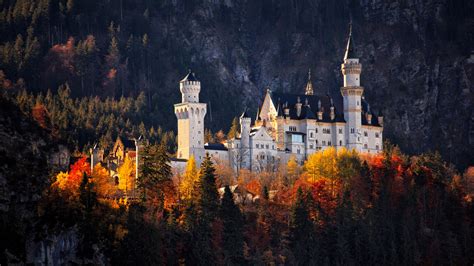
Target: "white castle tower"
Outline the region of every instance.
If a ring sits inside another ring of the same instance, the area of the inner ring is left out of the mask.
[[[245,110],[240,117],[240,123],[241,131],[240,135],[241,141],[241,153],[242,167],[247,168],[250,166],[250,161],[251,157],[250,150],[250,139],[251,123],[251,119],[249,115],[247,114],[247,110]]]
[[[351,25],[343,63],[341,66],[341,70],[344,77],[344,85],[341,89],[341,93],[343,97],[344,120],[346,121],[345,135],[346,137],[346,147],[350,149],[362,150],[361,131],[361,121],[362,103],[361,99],[364,89],[360,85],[360,77],[362,66],[359,62],[359,60],[355,54],[354,50],[354,46],[352,38],[352,23]]]
[[[201,87],[199,82],[191,71],[179,82],[182,96],[182,102],[174,105],[174,109],[178,120],[178,146],[177,159],[189,159],[192,154],[195,158],[197,163],[200,163],[204,157],[205,153],[204,146],[204,118],[207,111],[207,107],[205,103],[199,103],[199,95]]]

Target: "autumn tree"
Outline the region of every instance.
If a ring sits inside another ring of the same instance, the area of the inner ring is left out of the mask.
[[[113,183],[113,181],[109,174],[108,170],[101,165],[101,163],[99,163],[94,166],[93,171],[91,176],[92,178],[92,182],[94,182],[95,186],[95,190],[99,198],[106,198],[114,194],[116,190],[116,188]]]
[[[239,132],[239,122],[237,117],[234,117],[234,119],[232,121],[231,127],[227,135],[228,139],[231,139],[237,137]]]
[[[301,171],[300,167],[301,168],[296,160],[296,156],[290,156],[289,161],[288,159],[286,171],[287,173],[286,177],[287,177],[284,183],[285,186],[289,186],[292,185],[299,176]]]
[[[190,200],[197,197],[199,178],[198,171],[195,161],[194,156],[191,156],[188,160],[185,171],[183,175],[181,183],[179,184],[179,188],[180,198],[184,200]]]
[[[136,182],[135,177],[136,179],[135,170],[136,170],[135,161],[130,158],[126,155],[123,164],[119,167],[117,171],[119,176],[119,181],[118,188],[128,193],[131,191],[134,191],[135,186]]]

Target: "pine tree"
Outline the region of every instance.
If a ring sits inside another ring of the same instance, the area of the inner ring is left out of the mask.
[[[291,242],[290,246],[293,254],[298,265],[307,265],[312,262],[314,263],[312,250],[314,239],[314,226],[309,216],[308,208],[305,196],[300,186],[297,192],[296,200],[293,206],[291,214],[290,227],[290,236]]]
[[[142,191],[142,199],[145,200],[148,198],[158,198],[162,200],[164,199],[164,194],[163,185],[167,182],[169,182],[172,175],[170,161],[166,149],[163,145],[148,145],[143,149],[142,156],[142,163],[140,167],[140,172],[138,180],[139,187]]]
[[[241,212],[238,206],[234,202],[233,195],[228,186],[226,186],[222,200],[220,210],[220,217],[223,222],[223,233],[222,238],[223,246],[222,246],[225,258],[225,265],[239,265],[243,264],[244,260],[243,251],[243,247],[244,243],[242,231],[243,227],[243,220]]]
[[[199,176],[199,185],[200,191],[199,204],[201,215],[207,223],[211,223],[216,216],[219,203],[218,202],[218,194],[216,185],[215,180],[215,169],[208,153],[205,157],[201,165]]]

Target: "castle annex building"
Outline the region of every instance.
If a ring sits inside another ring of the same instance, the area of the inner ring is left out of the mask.
[[[192,72],[179,82],[182,95],[182,103],[175,104],[174,108],[178,121],[178,146],[177,159],[188,159],[192,154],[199,163],[207,151],[214,159],[227,162],[235,169],[246,168],[258,171],[288,160],[291,156],[295,156],[299,162],[303,162],[310,154],[329,147],[354,149],[360,152],[371,153],[376,153],[382,150],[383,116],[374,114],[370,107],[363,97],[364,89],[360,83],[360,77],[362,70],[362,66],[353,48],[352,32],[350,32],[341,69],[343,76],[343,85],[340,89],[342,101],[335,101],[327,95],[317,95],[313,89],[310,72],[308,76],[308,81],[303,94],[290,94],[273,92],[268,89],[256,117],[253,122],[246,110],[240,117],[241,132],[239,136],[221,144],[210,144],[204,143],[204,119],[207,110],[206,104],[199,102],[200,83]]]

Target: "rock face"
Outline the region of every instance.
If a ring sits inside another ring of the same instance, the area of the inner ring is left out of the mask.
[[[167,107],[180,99],[176,81],[182,67],[192,67],[197,73],[202,82],[202,102],[211,102],[207,124],[215,130],[222,128],[227,129],[232,117],[237,115],[247,104],[254,112],[267,86],[276,91],[295,92],[303,93],[308,69],[312,70],[314,87],[317,94],[329,94],[339,99],[342,77],[340,71],[350,16],[353,21],[355,47],[363,65],[362,84],[365,88],[365,95],[374,110],[382,112],[385,117],[385,136],[407,152],[416,153],[432,150],[439,150],[445,158],[461,167],[473,162],[474,126],[473,104],[474,60],[470,58],[474,40],[474,2],[465,0],[455,1],[390,1],[386,0],[334,1],[315,0],[279,1],[266,0],[258,1],[221,1],[205,0],[200,2],[190,1],[172,1],[167,7],[166,14],[157,14],[153,19],[152,36],[163,40],[167,45],[160,48],[161,58],[167,62],[160,74],[165,82],[160,89],[172,93],[173,97],[163,101]],[[166,116],[172,117],[172,109],[168,109]],[[177,50],[184,59],[176,58]]]
[[[50,184],[50,169],[47,159],[49,154],[58,148],[48,132],[39,127],[34,121],[27,117],[12,103],[0,96],[0,224],[0,264],[20,262],[26,260],[25,244],[35,237],[34,225],[37,221],[37,204],[45,187]]]

